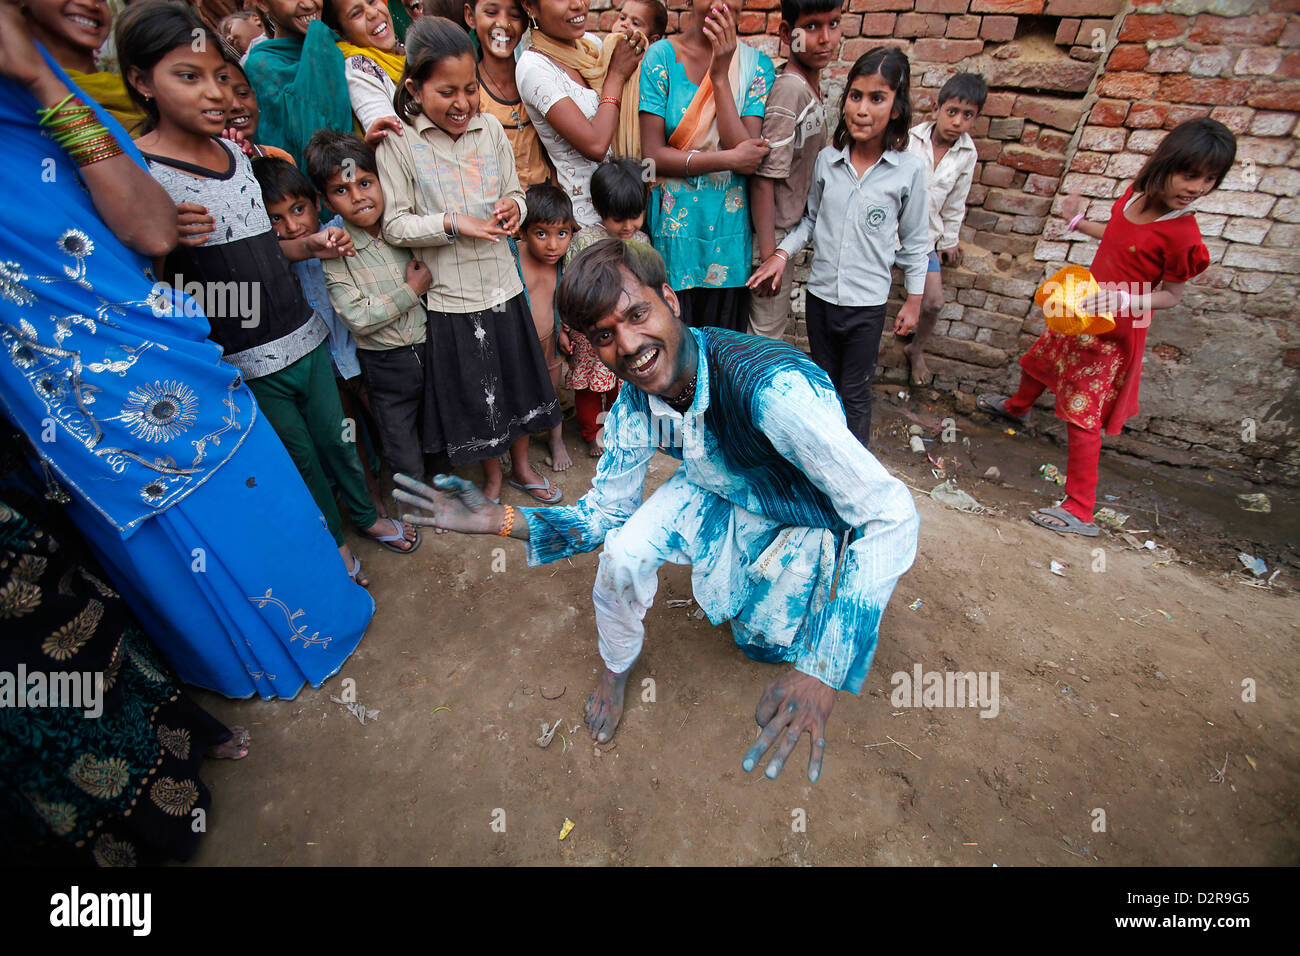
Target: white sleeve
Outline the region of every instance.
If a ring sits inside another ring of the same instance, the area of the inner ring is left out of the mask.
[[[378,120],[385,117],[398,117],[393,104],[396,87],[386,73],[367,57],[358,54],[347,58],[345,62],[345,72],[351,106],[364,134]]]

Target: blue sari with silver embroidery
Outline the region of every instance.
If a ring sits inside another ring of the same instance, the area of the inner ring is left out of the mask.
[[[254,397],[208,337],[208,321],[188,297],[160,291],[144,258],[125,247],[102,223],[74,162],[38,128],[35,100],[17,84],[0,78],[0,132],[6,145],[6,213],[0,225],[0,408],[24,432],[49,470],[72,491],[68,509],[150,634],[184,680],[230,696],[293,697],[306,681],[318,686],[339,669],[361,638],[375,607],[368,594],[349,580],[321,516],[278,438],[259,417]],[[85,94],[81,96],[136,163],[144,164],[123,128]],[[51,67],[74,93],[79,90],[47,55]]]

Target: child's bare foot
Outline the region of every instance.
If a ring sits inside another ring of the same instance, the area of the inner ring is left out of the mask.
[[[572,467],[573,462],[561,437],[553,435],[550,440],[550,453],[545,459],[545,463],[556,473]]]
[[[612,672],[605,668],[600,680],[585,705],[585,724],[598,744],[607,742],[614,734],[623,710],[624,694],[629,672],[618,674]]]
[[[587,443],[589,451],[589,457],[594,458],[599,458],[603,452],[603,448],[601,442],[598,440],[593,440]]]
[[[929,370],[925,360],[923,349],[918,347],[918,343],[914,341],[903,348],[911,370],[909,378],[911,385],[922,387],[929,386],[933,379],[933,373]]]

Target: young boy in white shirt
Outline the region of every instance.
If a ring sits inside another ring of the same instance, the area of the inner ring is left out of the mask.
[[[924,293],[918,323],[911,342],[904,349],[911,368],[910,382],[918,386],[929,385],[933,377],[925,363],[924,348],[944,304],[941,267],[960,265],[959,231],[966,212],[966,203],[977,159],[976,149],[968,131],[987,99],[987,86],[983,78],[973,73],[958,73],[948,80],[940,90],[935,119],[915,125],[909,132],[908,151],[922,159],[926,166],[929,197],[930,253]]]

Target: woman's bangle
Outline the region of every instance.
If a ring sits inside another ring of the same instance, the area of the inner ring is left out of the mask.
[[[787,263],[790,259],[790,255],[783,250],[778,248],[778,249],[774,251],[773,256],[777,256],[781,257]]]
[[[697,149],[691,149],[688,153],[685,163],[685,171],[686,175],[691,176],[689,166],[690,162],[694,155],[701,151]]]
[[[1078,225],[1084,218],[1084,212],[1080,212],[1070,219],[1066,232],[1073,232],[1077,230]]]
[[[611,96],[602,96],[599,101],[598,105],[611,104],[617,108],[621,108],[621,101],[619,98]]]
[[[496,534],[503,537],[509,536],[512,530],[515,518],[516,510],[513,505],[505,505],[505,512],[501,524]]]
[[[449,232],[449,236],[456,237],[458,234],[456,216],[456,212],[448,212],[449,222],[450,227]]]
[[[1122,313],[1128,311],[1133,298],[1129,292],[1123,289],[1118,289],[1117,291],[1120,298],[1120,302],[1117,311]]]

